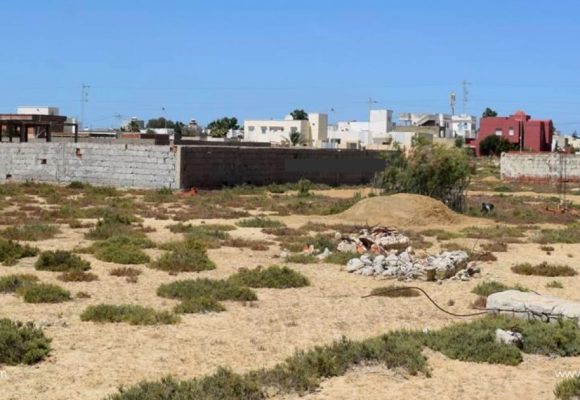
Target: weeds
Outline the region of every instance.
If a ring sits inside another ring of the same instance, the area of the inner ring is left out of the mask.
[[[70,271],[62,273],[58,277],[58,279],[65,282],[89,282],[93,281],[98,280],[98,276],[94,274],[81,271]]]
[[[142,274],[142,271],[138,269],[134,268],[124,267],[120,267],[114,269],[110,271],[110,275],[112,276],[123,277],[136,277]]]
[[[346,252],[334,251],[334,252],[324,259],[323,262],[328,263],[342,265],[346,265],[350,259],[356,258],[360,257],[360,255],[356,253],[352,252]]]
[[[239,238],[230,238],[222,242],[223,246],[229,247],[242,248],[248,248],[255,251],[267,251],[269,248],[270,242],[261,240],[255,240]]]
[[[195,297],[193,298],[185,299],[178,305],[174,308],[174,312],[180,314],[189,314],[217,312],[222,312],[226,310],[224,306],[215,299],[211,297]]]
[[[144,237],[123,235],[118,236],[114,236],[106,240],[97,242],[92,245],[91,250],[97,259],[107,262],[132,265],[137,264],[144,264],[150,261],[150,257],[141,249],[145,248],[149,248],[154,245],[150,240]]]
[[[38,241],[50,239],[52,238],[61,232],[57,226],[44,224],[27,224],[23,225],[9,227],[2,231],[0,235],[9,240],[30,241]]]
[[[573,244],[580,243],[580,223],[569,224],[565,229],[543,229],[535,240],[539,243],[543,244],[554,243],[558,243]]]
[[[564,400],[574,400],[580,398],[580,377],[573,377],[565,380],[557,384],[555,388],[554,393],[557,399]]]
[[[185,241],[178,245],[175,245],[174,249],[167,253],[163,254],[160,258],[149,265],[152,268],[166,271],[170,273],[189,272],[198,272],[211,270],[215,269],[215,264],[211,261],[207,255],[207,250],[203,244],[191,239]]]
[[[274,265],[266,268],[260,266],[255,269],[251,270],[242,267],[238,272],[230,277],[228,281],[237,285],[255,288],[274,288],[278,289],[295,288],[309,286],[309,280],[303,275],[287,267],[282,267]]]
[[[575,269],[567,265],[560,265],[550,264],[546,262],[543,262],[534,266],[528,263],[524,263],[515,265],[511,268],[514,273],[522,275],[535,276],[555,277],[564,276],[574,276],[578,274]]]
[[[90,269],[90,263],[84,260],[78,256],[68,251],[59,250],[55,251],[45,251],[41,253],[39,258],[35,264],[35,268],[38,270],[58,272],[86,271]]]
[[[0,293],[14,293],[19,289],[26,286],[30,285],[38,281],[38,277],[34,275],[26,274],[17,274],[15,275],[11,275],[5,276],[0,278]]]
[[[257,217],[251,218],[241,220],[236,224],[241,227],[260,228],[280,228],[285,226],[285,224],[279,221],[275,220],[265,217],[261,217]]]
[[[390,297],[394,298],[399,297],[416,297],[420,296],[420,292],[412,288],[406,287],[405,286],[391,285],[391,286],[375,288],[371,291],[370,296],[386,297]]]
[[[0,364],[9,365],[27,364],[30,365],[35,364],[45,359],[51,350],[50,344],[51,340],[45,336],[42,331],[34,326],[32,322],[26,323],[16,322],[8,319],[0,319]]]
[[[293,254],[289,255],[286,259],[287,262],[292,263],[307,264],[311,264],[318,263],[318,259],[313,255],[309,254],[300,253],[298,254]]]
[[[484,250],[488,252],[507,252],[508,248],[508,247],[507,243],[496,241],[482,244],[481,247]]]
[[[116,323],[125,322],[131,325],[148,325],[175,324],[179,322],[180,318],[176,315],[165,311],[159,312],[151,308],[137,305],[113,305],[101,304],[99,305],[89,306],[81,315],[81,321],[91,321],[99,323],[107,323],[105,322]]]
[[[28,303],[58,303],[71,300],[70,292],[56,285],[48,284],[33,284],[29,285],[26,285],[17,290],[17,293],[23,296],[24,301]]]
[[[546,284],[546,287],[549,288],[554,288],[561,289],[564,287],[562,283],[559,281],[554,280]]]
[[[522,237],[524,237],[528,227],[524,226],[518,226],[514,227],[501,225],[497,225],[494,227],[471,227],[467,228],[462,231],[468,238],[484,239],[500,241],[506,243],[515,243],[520,242]]]
[[[430,237],[434,237],[439,241],[445,241],[453,239],[455,239],[463,237],[463,235],[461,234],[448,231],[441,229],[431,229],[420,232],[421,236],[422,235]]]
[[[220,241],[230,239],[228,231],[235,230],[236,226],[216,224],[197,225],[193,226],[189,224],[185,225],[181,223],[169,226],[169,230],[174,233],[185,233],[187,238],[188,239],[195,240],[204,244],[208,248],[218,248],[221,246]]]
[[[231,300],[238,301],[252,301],[257,300],[256,294],[250,289],[246,287],[242,287],[229,281],[221,280],[198,279],[194,280],[177,281],[172,283],[162,285],[157,289],[157,294],[162,297],[182,300],[203,297],[212,298],[219,301]]]
[[[0,262],[7,266],[16,264],[18,260],[23,258],[36,256],[38,254],[39,250],[28,245],[22,245],[18,243],[0,238]]]

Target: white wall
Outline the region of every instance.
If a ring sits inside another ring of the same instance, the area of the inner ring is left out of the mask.
[[[26,115],[59,115],[59,108],[55,107],[39,106],[22,106],[17,108],[17,114]]]
[[[453,137],[459,136],[468,139],[475,139],[477,130],[477,117],[465,114],[452,116],[452,127]]]
[[[275,143],[282,143],[288,141],[292,132],[299,132],[307,139],[310,135],[310,126],[309,121],[291,120],[246,120],[244,123],[244,141],[252,142]]]

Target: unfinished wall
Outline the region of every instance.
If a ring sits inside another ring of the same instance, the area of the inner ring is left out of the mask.
[[[562,177],[571,182],[580,182],[580,155],[549,153],[507,153],[502,155],[501,160],[501,175],[502,179],[527,182],[553,182],[557,181]]]
[[[205,146],[185,146],[180,148],[181,154],[181,186],[185,188],[194,187],[218,187],[242,184],[264,185],[274,183],[295,182],[304,177],[316,183],[322,183],[331,185],[346,184],[360,184],[370,182],[377,172],[384,170],[386,163],[384,159],[380,158],[380,153],[375,151],[343,150],[328,150],[297,148],[276,148]]]
[[[179,183],[176,153],[168,146],[134,145],[78,143],[3,143],[0,146],[0,182],[10,179],[20,181],[28,180],[65,183],[75,181],[104,185],[151,188],[177,188]]]

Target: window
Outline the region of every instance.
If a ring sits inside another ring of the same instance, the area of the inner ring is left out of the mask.
[[[291,133],[296,133],[298,131],[296,127],[291,127]]]
[[[249,126],[248,129],[248,131],[253,132],[255,131],[255,127],[253,126]]]
[[[503,133],[501,128],[496,128],[495,135],[498,136],[502,136]]]
[[[514,129],[515,128],[511,127],[509,129],[509,136],[514,136]]]
[[[264,134],[267,132],[267,127],[261,127],[261,131],[263,135]]]

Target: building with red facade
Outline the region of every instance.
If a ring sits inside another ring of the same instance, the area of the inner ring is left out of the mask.
[[[491,135],[502,136],[524,151],[539,152],[547,152],[551,151],[552,136],[554,131],[554,126],[551,120],[537,120],[533,119],[523,111],[519,111],[508,117],[485,117],[480,119],[480,129],[477,138],[473,143],[477,155],[479,155],[479,144],[482,140]]]

